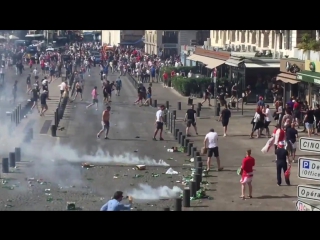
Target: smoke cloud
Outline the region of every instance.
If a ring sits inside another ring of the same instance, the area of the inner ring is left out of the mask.
[[[175,198],[179,196],[182,192],[182,189],[176,186],[174,186],[171,190],[169,187],[165,186],[154,188],[147,184],[140,184],[139,187],[128,191],[128,195],[132,196],[134,199],[141,200],[157,200],[162,199]]]
[[[150,166],[170,166],[166,162],[162,160],[156,161],[156,160],[145,157],[142,158],[131,153],[124,153],[121,155],[112,155],[108,152],[101,149],[99,149],[91,154],[87,154],[80,156],[76,150],[68,146],[58,144],[53,146],[47,147],[42,147],[40,151],[35,151],[31,148],[23,149],[27,157],[38,158],[40,153],[49,153],[48,156],[52,160],[57,161],[62,160],[67,161],[71,163],[83,162],[95,164],[129,164],[135,165],[140,164]]]

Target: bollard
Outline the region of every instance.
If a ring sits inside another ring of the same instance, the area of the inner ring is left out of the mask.
[[[21,119],[20,116],[20,109],[18,104],[17,109],[17,121],[19,124]]]
[[[175,129],[174,136],[175,136],[175,140],[178,140],[178,137],[179,129]]]
[[[2,173],[9,173],[9,159],[7,158],[2,158]]]
[[[181,144],[181,138],[183,133],[179,131],[178,134],[178,139],[177,139],[179,144]]]
[[[198,151],[196,151],[195,154],[194,158],[198,157],[199,155],[200,157],[200,152]]]
[[[188,105],[193,105],[193,98],[188,98],[188,102],[187,100]]]
[[[15,160],[16,162],[20,162],[21,160],[21,148],[15,148]]]
[[[190,207],[190,188],[184,188],[183,193],[183,206],[186,207]]]
[[[196,154],[197,148],[195,147],[193,147],[191,153],[191,157],[195,158],[193,157],[195,157],[195,152]]]
[[[173,116],[171,112],[170,113],[170,124],[169,129],[171,134],[173,131]]]
[[[194,174],[194,179],[196,183],[196,187],[197,191],[200,190],[201,176],[198,174]]]
[[[190,186],[189,184],[190,188],[190,197],[196,197],[196,191],[197,193],[196,186],[196,182],[194,181],[190,181]]]
[[[175,200],[175,204],[174,211],[182,211],[182,199],[180,198],[176,198]]]
[[[189,139],[185,138],[184,141],[184,147],[187,148],[190,141]]]
[[[170,211],[170,208],[168,207],[166,207],[162,210],[165,211]]]
[[[57,127],[59,123],[58,113],[58,107],[54,113],[54,123]]]
[[[21,120],[23,119],[22,108],[21,102],[18,107],[19,107],[19,111],[20,115],[18,116],[20,116],[20,120]]]
[[[158,106],[157,100],[153,100],[153,105],[154,103],[153,107],[157,108]]]
[[[203,168],[203,163],[204,162],[200,161],[195,162],[197,163],[197,166],[194,167],[198,168]]]
[[[175,116],[173,115],[172,125],[172,129],[174,129],[170,132],[174,133],[173,130],[175,129],[176,125]]]
[[[200,184],[202,181],[202,175],[203,171],[201,166],[201,168],[197,167],[196,170],[196,174],[199,174],[200,176]]]
[[[169,106],[169,101],[166,101],[166,109],[170,109],[169,108],[170,104]]]
[[[57,135],[57,128],[55,124],[52,124],[51,127],[51,135],[52,137],[56,137]]]
[[[184,147],[184,151],[185,153],[186,149],[184,146],[185,139],[186,136],[185,135],[181,135],[180,140],[180,144],[183,148]]]
[[[198,107],[196,111],[197,117],[200,117],[200,109]]]
[[[181,102],[178,102],[177,105],[177,110],[181,110]]]
[[[188,147],[187,152],[187,156],[191,156],[192,151],[193,147],[193,143],[189,142],[188,145],[187,149]]]
[[[176,110],[174,110],[172,111],[173,115],[173,119],[176,120]]]
[[[9,155],[9,167],[15,168],[14,167],[16,166],[15,161],[15,153],[14,152],[10,152]]]
[[[170,130],[168,129],[170,129],[171,119],[171,113],[169,110],[166,115],[166,129]]]
[[[202,105],[199,101],[198,106],[198,108],[201,112],[202,106]]]

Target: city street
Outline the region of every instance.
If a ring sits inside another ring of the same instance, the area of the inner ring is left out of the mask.
[[[101,83],[98,68],[92,68],[91,77],[85,76],[84,101],[77,100],[71,104],[72,108],[71,117],[62,137],[53,138],[48,135],[45,141],[23,146],[23,162],[19,163],[17,169],[12,169],[13,173],[2,174],[3,181],[0,191],[0,210],[66,210],[68,202],[75,202],[77,210],[98,210],[118,190],[124,191],[124,195],[134,195],[134,209],[151,210],[161,210],[165,207],[173,207],[173,199],[184,188],[183,181],[183,176],[189,176],[192,163],[188,162],[189,157],[182,153],[169,153],[167,149],[178,145],[168,133],[163,134],[165,141],[152,141],[156,109],[149,107],[140,107],[132,104],[136,99],[137,92],[126,77],[121,77],[123,86],[120,96],[116,96],[114,91],[112,96],[109,140],[96,138],[96,134],[101,128],[101,116],[103,109]],[[229,137],[219,139],[219,145],[222,163],[225,168],[222,172],[213,171],[204,179],[206,191],[208,198],[192,201],[192,207],[183,209],[187,211],[208,210],[294,210],[296,198],[296,185],[302,183],[296,176],[296,164],[292,168],[292,186],[277,187],[276,182],[276,171],[273,154],[262,155],[261,150],[267,139],[249,139],[250,121],[248,117],[235,117],[230,120]],[[253,184],[253,199],[243,200],[239,199],[240,193],[239,177],[236,173],[247,148],[252,148],[256,163]],[[199,150],[202,146],[203,138],[210,128],[214,127],[221,137],[222,130],[220,123],[213,119],[198,119],[199,136],[192,138]],[[164,103],[167,98],[174,109],[178,101],[184,101],[184,98],[173,94],[170,89],[164,89],[158,84],[154,84],[153,91],[154,99],[158,99],[158,103]],[[85,106],[91,103],[91,92],[94,86],[98,86],[99,100],[98,110],[93,106],[87,110]],[[172,175],[165,174],[170,167],[179,173]],[[109,73],[108,79],[112,81],[117,79],[118,75]],[[135,165],[146,165],[146,170],[138,170]],[[183,104],[183,110],[179,111],[178,116],[183,116],[186,108]],[[87,168],[81,168],[82,163],[92,164]],[[298,151],[299,156],[303,154]]]

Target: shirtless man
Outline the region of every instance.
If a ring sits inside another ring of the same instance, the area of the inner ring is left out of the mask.
[[[112,107],[108,106],[107,105],[106,110],[103,111],[102,115],[102,119],[101,123],[102,125],[102,129],[98,132],[97,137],[98,138],[100,138],[100,134],[103,132],[105,132],[105,139],[108,139],[108,137],[107,137],[109,132],[110,124],[110,112],[111,108]]]

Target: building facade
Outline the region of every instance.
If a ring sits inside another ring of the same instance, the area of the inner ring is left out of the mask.
[[[281,58],[286,56],[290,57],[294,57],[294,49],[301,40],[302,34],[308,33],[315,38],[319,38],[319,30],[210,30],[210,39],[207,44],[210,47],[222,48],[228,50],[242,52],[260,52],[266,55],[271,55],[276,58]]]
[[[145,52],[149,54],[155,54],[162,57],[166,58],[172,56],[181,54],[181,46],[185,45],[189,45],[193,42],[197,43],[197,34],[197,30],[145,30]]]
[[[121,44],[126,45],[131,45],[143,40],[142,39],[145,33],[145,30],[102,30],[102,44],[115,45]]]

